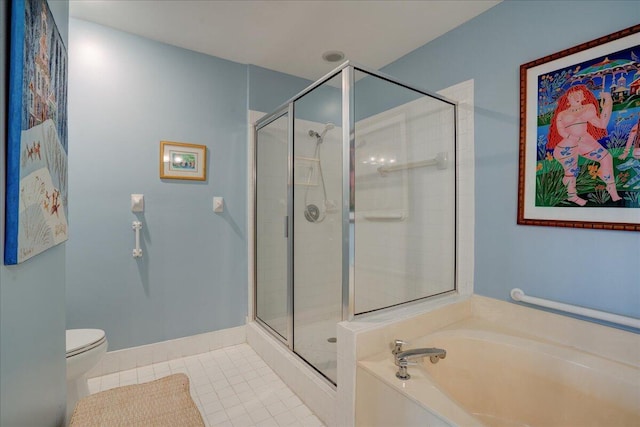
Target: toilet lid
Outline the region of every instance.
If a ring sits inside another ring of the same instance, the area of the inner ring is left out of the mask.
[[[104,331],[99,329],[73,329],[71,330],[66,330],[66,356],[69,357],[89,350],[103,343],[106,339]]]

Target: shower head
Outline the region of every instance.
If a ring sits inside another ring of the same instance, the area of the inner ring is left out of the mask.
[[[329,122],[325,125],[325,126],[321,134],[320,135],[320,139],[323,139],[327,132],[335,128],[335,126],[333,123]]]
[[[307,134],[311,137],[315,137],[316,138],[318,143],[322,142],[324,137],[328,131],[334,129],[335,127],[334,123],[328,122],[320,134],[317,132],[313,130],[309,130]]]

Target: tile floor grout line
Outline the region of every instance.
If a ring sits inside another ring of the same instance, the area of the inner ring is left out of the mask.
[[[176,373],[181,372],[189,376],[191,395],[198,408],[207,427],[282,427],[291,426],[314,427],[325,427],[322,423],[302,401],[286,385],[268,366],[247,343],[157,363],[89,379],[89,391],[93,393],[124,385],[143,383]]]

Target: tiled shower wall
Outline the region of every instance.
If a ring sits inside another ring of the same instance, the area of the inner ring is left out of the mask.
[[[455,167],[454,146],[455,142],[453,106],[429,97],[421,97],[416,100],[356,122],[356,183],[355,206],[356,211],[355,258],[355,303],[356,313],[366,312],[454,289],[455,219]],[[440,155],[444,160],[438,165],[429,165],[383,173],[379,169],[381,164],[399,167],[436,158]]]

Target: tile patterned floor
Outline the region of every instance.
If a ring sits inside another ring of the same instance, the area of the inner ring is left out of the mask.
[[[147,382],[178,372],[186,373],[190,377],[191,394],[199,409],[207,426],[212,427],[279,427],[290,426],[313,427],[324,427],[322,423],[265,363],[248,344],[242,344],[197,355],[160,363],[89,379],[89,391],[93,393],[120,386]]]

